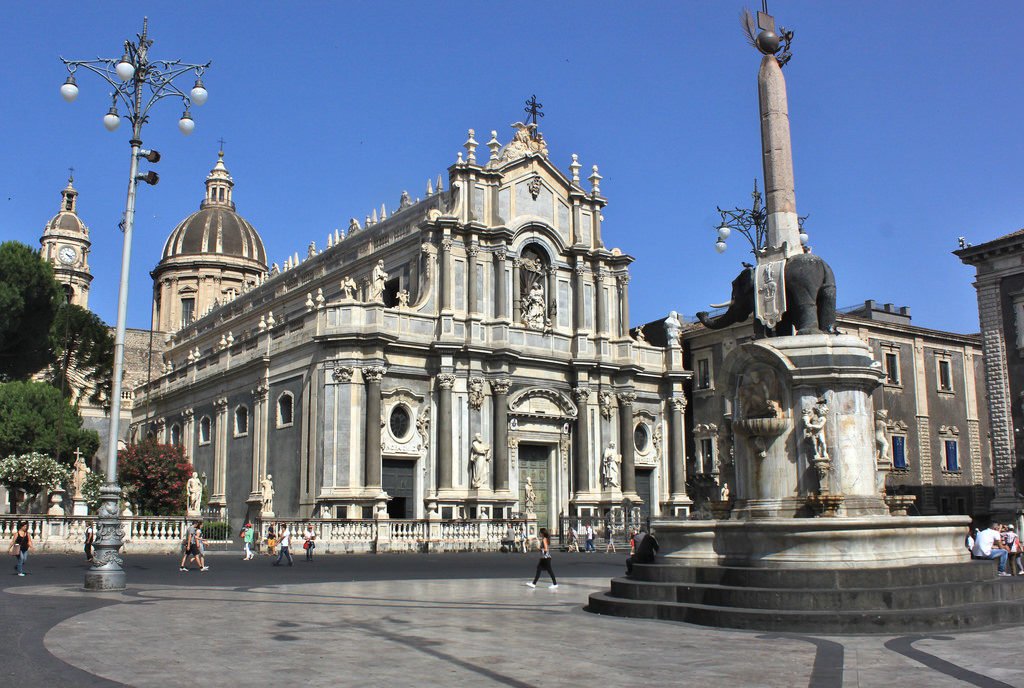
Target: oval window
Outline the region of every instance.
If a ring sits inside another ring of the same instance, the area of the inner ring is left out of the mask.
[[[634,443],[637,451],[643,453],[648,449],[649,441],[649,432],[646,424],[640,423],[635,427],[634,434]]]
[[[411,417],[408,408],[400,404],[393,408],[390,416],[389,425],[392,434],[396,439],[401,440],[405,438],[409,432],[411,424]]]

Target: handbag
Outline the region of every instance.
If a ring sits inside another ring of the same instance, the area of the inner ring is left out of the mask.
[[[309,540],[305,540],[303,544],[303,549],[309,550],[308,549],[310,548],[311,544],[311,542]]]
[[[17,543],[11,544],[10,551],[11,555],[16,556],[20,556],[21,550],[21,545]]]

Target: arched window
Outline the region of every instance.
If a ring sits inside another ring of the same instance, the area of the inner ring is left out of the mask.
[[[277,404],[277,428],[288,427],[293,424],[293,410],[294,402],[293,395],[289,392],[284,392],[278,397]]]
[[[180,424],[176,423],[171,426],[170,431],[170,444],[176,446],[181,445],[181,428]]]
[[[248,409],[244,406],[240,406],[235,409],[234,418],[234,436],[237,437],[246,436],[248,433]]]
[[[211,420],[209,416],[205,416],[200,419],[199,426],[199,445],[205,445],[210,443],[211,429]]]

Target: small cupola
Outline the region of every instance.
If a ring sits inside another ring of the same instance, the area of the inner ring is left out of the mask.
[[[231,209],[235,208],[232,197],[233,180],[224,163],[224,153],[222,149],[218,152],[218,160],[206,179],[206,196],[201,204],[201,208],[214,207],[226,207]]]

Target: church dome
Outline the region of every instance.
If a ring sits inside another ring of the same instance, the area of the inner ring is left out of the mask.
[[[201,257],[209,258],[219,256],[247,259],[266,269],[266,255],[264,245],[256,229],[246,220],[236,212],[232,197],[233,181],[223,161],[223,151],[221,151],[217,162],[206,180],[207,191],[198,211],[187,217],[175,227],[164,246],[161,262],[177,257]]]

